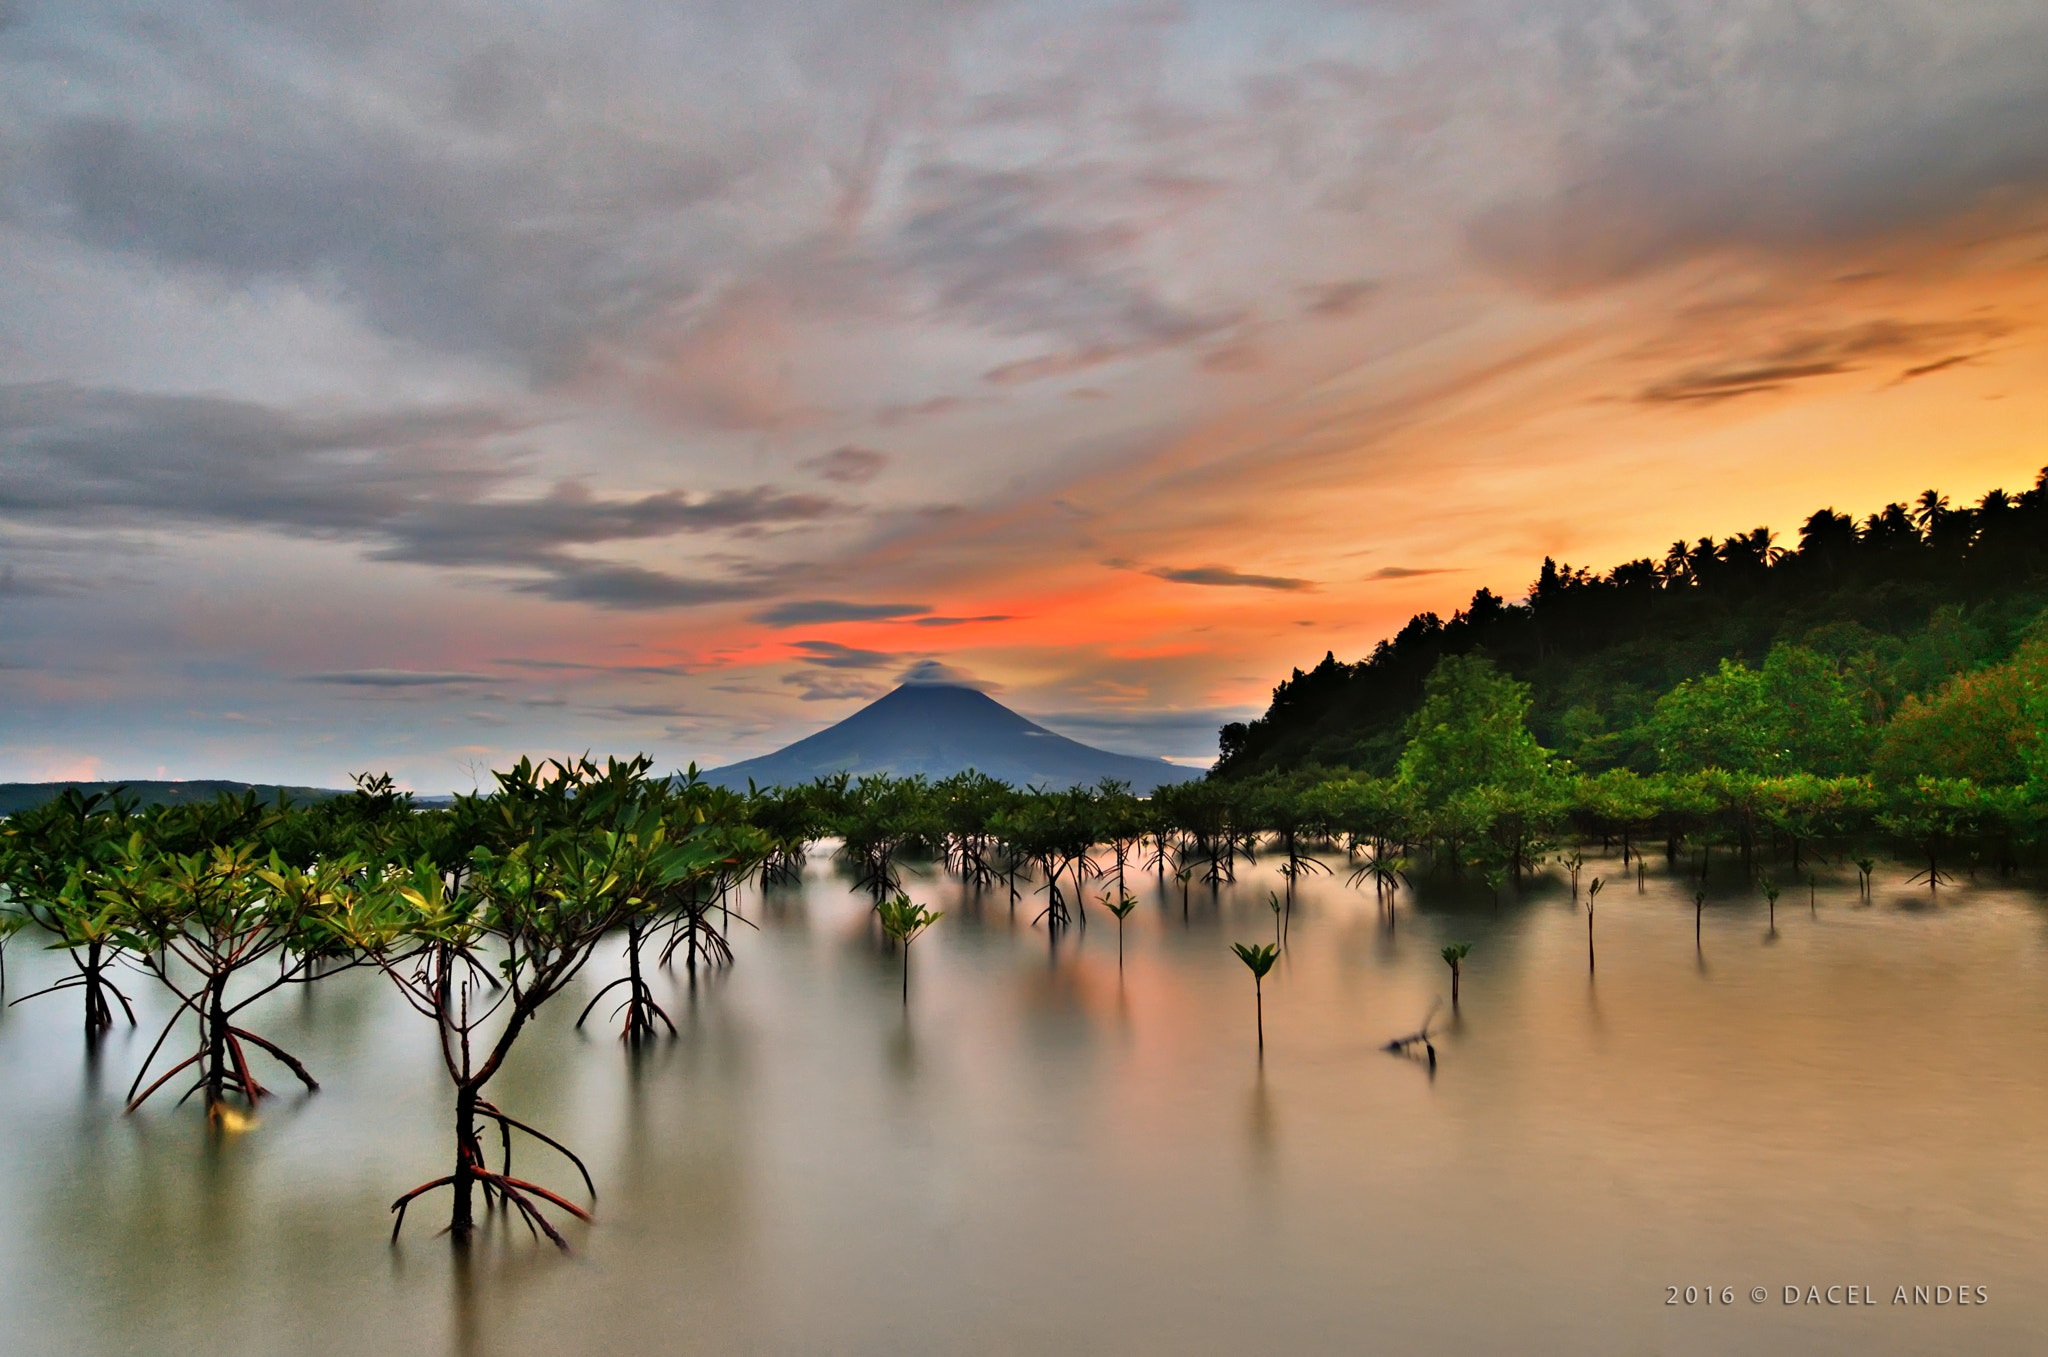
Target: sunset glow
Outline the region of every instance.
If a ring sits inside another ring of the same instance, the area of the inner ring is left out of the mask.
[[[1418,609],[1450,614],[1482,586],[1518,598],[1545,555],[1596,568],[1766,523],[1787,540],[1823,504],[1860,516],[1934,486],[1958,502],[2031,485],[2048,456],[2048,116],[2038,71],[2048,16],[2039,6],[1373,5],[816,5],[407,7],[403,30],[374,23],[374,8],[251,4],[0,6],[9,180],[0,259],[0,779],[174,774],[335,785],[364,767],[445,791],[522,752],[646,750],[663,766],[751,757],[840,718],[914,671],[972,680],[1055,729],[1112,749],[1201,762],[1293,666],[1361,655]]]

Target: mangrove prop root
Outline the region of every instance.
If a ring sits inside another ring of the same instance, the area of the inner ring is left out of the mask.
[[[244,1029],[230,1027],[230,1036],[251,1043],[261,1048],[292,1072],[305,1086],[309,1092],[319,1092],[320,1085],[296,1058],[273,1043]]]

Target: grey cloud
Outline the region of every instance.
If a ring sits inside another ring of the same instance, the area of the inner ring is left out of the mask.
[[[1000,685],[979,679],[967,671],[934,659],[919,659],[897,674],[897,683],[902,684],[942,685],[969,687],[985,692],[1000,691]]]
[[[799,695],[801,701],[826,701],[878,697],[888,690],[884,684],[846,674],[807,670],[782,676],[782,683],[802,689]]]
[[[991,170],[956,164],[923,166],[907,186],[914,205],[897,238],[898,265],[905,275],[925,284],[939,308],[1004,336],[1051,335],[1066,341],[1061,351],[996,368],[989,379],[1000,383],[1033,380],[1198,340],[1229,326],[1236,318],[1196,311],[1171,303],[1131,261],[1144,237],[1142,228],[1087,207],[1087,187],[1074,179],[1021,170]]]
[[[75,527],[201,525],[244,527],[363,543],[372,559],[525,573],[506,584],[522,592],[618,609],[676,607],[762,597],[782,582],[780,572],[743,570],[723,579],[697,579],[572,556],[570,548],[817,521],[836,509],[830,500],[761,486],[694,496],[674,489],[625,498],[597,496],[579,481],[563,481],[539,496],[503,496],[520,467],[516,459],[490,455],[484,445],[527,426],[504,412],[481,408],[407,410],[353,415],[308,414],[216,397],[157,395],[43,383],[0,386],[0,517]]]
[[[584,603],[615,610],[645,610],[692,607],[708,604],[756,599],[777,589],[781,580],[772,577],[755,580],[697,579],[628,565],[600,565],[559,557],[534,561],[548,572],[540,578],[517,580],[509,588],[555,601]]]
[[[604,674],[622,674],[642,676],[684,677],[700,672],[698,668],[679,664],[647,665],[612,665],[544,659],[518,658],[503,658],[492,662],[503,666],[541,671],[585,672]]]
[[[1305,313],[1316,318],[1331,319],[1345,317],[1360,311],[1379,289],[1379,284],[1371,280],[1360,279],[1335,282],[1300,289]]]
[[[751,615],[753,620],[768,626],[785,627],[841,622],[918,618],[931,612],[930,605],[901,603],[863,604],[837,600],[793,600]],[[922,619],[920,624],[928,623],[932,619]]]
[[[346,686],[392,689],[484,684],[496,682],[491,676],[476,673],[393,669],[365,669],[308,674],[300,677],[301,682]]]
[[[1373,571],[1367,578],[1374,580],[1385,580],[1402,579],[1446,573],[1450,573],[1450,568],[1416,568],[1389,566]]]
[[[1757,8],[1747,19],[1709,25],[1674,4],[1651,4],[1628,18],[1592,4],[1557,25],[1570,97],[1559,112],[1561,185],[1552,193],[1515,197],[1477,214],[1468,224],[1469,245],[1482,263],[1542,291],[1559,291],[1609,283],[1729,246],[1796,254],[1940,227],[1973,213],[2031,221],[2048,190],[2048,93],[2038,76],[2048,16],[2039,6]],[[1656,27],[1656,41],[1626,38],[1630,18]]]
[[[1155,577],[1173,582],[1206,586],[1247,587],[1284,591],[1312,590],[1314,582],[1304,579],[1244,573],[1225,566],[1211,565],[1202,567],[1179,569],[1158,566],[1145,572]]]
[[[1002,614],[988,614],[972,616],[936,616],[918,617],[913,624],[922,627],[949,627],[981,623],[994,623],[1014,620],[1014,615]]]
[[[818,457],[805,461],[801,465],[815,472],[828,481],[844,484],[860,484],[872,480],[886,466],[889,459],[887,455],[876,450],[855,446],[845,446]]]
[[[1778,390],[1791,383],[1860,370],[1878,361],[1917,357],[1961,341],[1989,339],[2005,332],[2004,323],[1987,320],[1910,323],[1879,321],[1837,330],[1793,335],[1762,353],[1692,368],[1646,387],[1636,399],[1649,403],[1712,402]],[[1947,357],[1907,368],[1900,379],[1923,375],[1967,360],[1969,355]]]
[[[378,117],[374,101],[283,97],[284,81],[251,79],[214,91],[207,115],[75,118],[48,128],[38,164],[61,229],[81,241],[242,284],[266,278],[331,279],[382,329],[455,349],[515,357],[543,375],[573,369],[593,331],[629,328],[693,293],[697,283],[678,255],[645,251],[643,220],[705,203],[733,182],[734,168],[698,150],[597,120],[501,119],[484,138],[432,120]],[[620,286],[621,257],[635,259],[631,284]]]
[[[851,647],[824,640],[795,641],[794,647],[804,653],[805,663],[829,669],[868,669],[883,668],[898,662],[902,657],[884,652]]]

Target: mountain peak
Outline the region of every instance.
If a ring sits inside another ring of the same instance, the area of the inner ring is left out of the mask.
[[[710,771],[707,780],[727,786],[800,784],[839,772],[942,778],[971,768],[1017,786],[1058,788],[1092,784],[1106,777],[1128,782],[1138,794],[1148,794],[1157,786],[1199,777],[1202,773],[1157,759],[1120,754],[1084,745],[1038,725],[978,689],[957,683],[907,682],[833,726],[767,755]]]

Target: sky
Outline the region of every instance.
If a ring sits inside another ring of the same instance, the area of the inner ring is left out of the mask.
[[[0,779],[222,777],[333,786],[376,768],[423,792],[466,789],[522,754],[648,752],[662,768],[748,758],[829,724],[906,679],[972,682],[1063,733],[1113,749],[1206,763],[1220,723],[1255,715],[1292,666],[1362,655],[1416,610],[1454,611],[1480,587],[1519,598],[1545,555],[1596,568],[1766,523],[1788,540],[1818,506],[1862,514],[1936,486],[1958,501],[2031,486],[2048,453],[2048,16],[2040,0],[1240,1],[1108,5],[960,0],[614,0],[610,3],[0,0]]]

